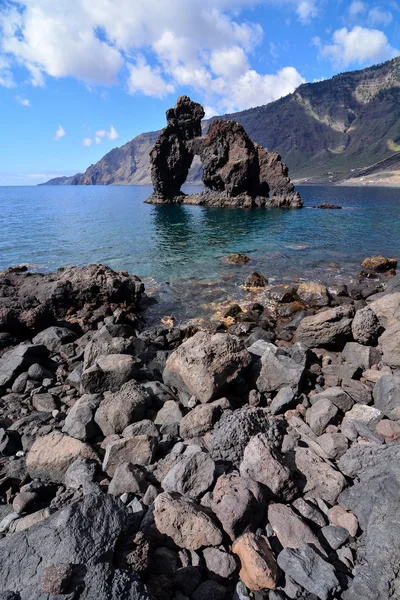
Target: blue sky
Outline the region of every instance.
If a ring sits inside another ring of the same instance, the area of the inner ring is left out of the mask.
[[[125,143],[140,133],[165,126],[165,110],[174,104],[178,95],[187,94],[204,105],[208,116],[262,105],[293,91],[298,85],[384,61],[400,54],[400,4],[395,1],[327,0],[25,0],[18,2],[0,1],[0,185],[33,185],[59,175],[68,175],[83,171],[114,147]]]

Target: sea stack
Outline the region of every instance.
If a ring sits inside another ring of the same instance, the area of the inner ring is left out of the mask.
[[[161,133],[150,153],[152,182],[155,191],[145,202],[157,204],[193,204],[216,207],[257,207],[302,208],[303,202],[289,178],[287,165],[283,163],[278,153],[271,153],[251,140],[241,125],[233,121],[219,119],[212,121],[205,136],[202,136],[201,121],[205,114],[203,107],[186,96],[181,96],[174,108],[168,110],[166,114],[168,124]],[[205,188],[202,193],[186,195],[181,190],[196,154],[200,157],[203,169],[203,181]]]

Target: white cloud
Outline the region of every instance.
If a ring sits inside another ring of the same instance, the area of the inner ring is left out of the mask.
[[[92,143],[93,143],[91,138],[87,137],[82,140],[82,145],[87,147],[92,145]]]
[[[0,85],[5,86],[3,87],[10,88],[15,87],[15,82],[11,71],[11,67],[8,60],[4,57],[0,56]]]
[[[103,138],[105,137],[111,140],[119,139],[119,135],[115,129],[113,125],[111,125],[109,131],[103,130],[96,131],[96,139],[96,143],[101,143],[101,139],[99,138]],[[98,137],[99,141],[97,141]]]
[[[29,99],[23,98],[22,96],[16,95],[15,98],[21,105],[27,107],[31,107],[31,103],[30,103]]]
[[[348,12],[352,18],[360,15],[366,12],[366,7],[365,3],[359,0],[354,0],[350,5],[348,9]]]
[[[369,10],[368,15],[368,19],[372,26],[385,26],[389,25],[392,21],[393,17],[391,13],[387,11],[383,11],[376,7]]]
[[[264,37],[261,24],[245,20],[242,10],[270,4],[297,15],[300,22],[307,23],[317,14],[318,0],[187,0],[72,0],[20,0],[14,3],[6,3],[0,10],[0,56],[7,57],[27,70],[30,83],[35,86],[44,86],[48,77],[74,77],[89,86],[115,84],[121,76],[128,76],[124,83],[128,92],[161,98],[175,92],[178,87],[192,88],[203,97],[205,103],[220,110],[225,105],[232,105],[232,98],[237,97],[242,108],[244,93],[235,93],[236,80],[244,77],[255,78],[259,82],[278,79],[283,81],[269,95],[276,96],[282,88],[293,91],[282,76],[258,73],[251,68],[251,54]],[[0,84],[12,85],[11,70],[2,74],[0,67]],[[292,81],[299,81],[299,74]],[[249,93],[248,98],[256,96]]]
[[[333,43],[324,45],[320,41],[314,39],[314,43],[319,46],[319,50],[320,56],[326,57],[332,61],[337,67],[346,67],[353,63],[363,64],[377,62],[389,59],[399,55],[399,51],[391,46],[385,34],[381,30],[364,28],[359,26],[356,26],[350,31],[345,27],[335,31],[333,35]]]
[[[95,139],[95,143],[97,144],[101,144],[102,141],[100,137],[96,136]]]
[[[170,93],[174,92],[174,85],[167,83],[160,73],[160,68],[153,68],[148,64],[143,56],[139,55],[135,64],[128,63],[128,69],[130,74],[127,82],[129,93],[134,94],[140,92],[147,96],[162,98]]]
[[[61,125],[59,125],[55,133],[53,140],[57,141],[62,138],[66,135],[66,131],[64,129]]]

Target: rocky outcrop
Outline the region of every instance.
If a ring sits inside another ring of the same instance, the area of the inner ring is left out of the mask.
[[[201,120],[204,116],[204,110],[200,104],[193,102],[186,96],[181,96],[174,108],[169,109],[166,114],[168,125],[161,133],[150,153],[151,167],[151,177],[154,189],[154,197],[164,200],[172,199],[181,195],[181,187],[185,182],[194,157],[193,148],[191,142],[201,135]]]
[[[146,202],[161,204],[166,203],[191,204],[220,207],[272,207],[301,208],[303,203],[288,176],[288,168],[277,153],[270,153],[250,139],[241,125],[233,121],[218,119],[212,122],[205,137],[201,137],[201,119],[205,113],[200,105],[191,101],[187,96],[179,97],[176,107],[167,111],[168,126],[163,130],[150,153],[152,180],[155,191]],[[199,155],[203,169],[204,192],[187,196],[181,192],[181,187],[185,181],[195,155]]]

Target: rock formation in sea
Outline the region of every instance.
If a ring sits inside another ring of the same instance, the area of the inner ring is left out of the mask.
[[[205,113],[200,104],[193,102],[186,96],[181,96],[174,108],[167,111],[167,126],[161,133],[150,153],[152,179],[154,192],[145,202],[159,204],[170,203],[228,207],[272,207],[301,208],[304,203],[289,178],[287,165],[283,163],[278,153],[270,153],[264,148],[251,140],[241,125],[233,121],[215,120],[211,124],[205,137],[201,137],[201,120]],[[199,155],[203,170],[203,181],[205,189],[201,194],[186,195],[180,190],[185,181],[195,155]]]

